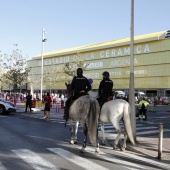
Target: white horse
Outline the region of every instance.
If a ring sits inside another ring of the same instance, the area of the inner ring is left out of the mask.
[[[96,152],[99,152],[98,133],[98,121],[99,117],[100,109],[98,102],[95,98],[88,95],[84,95],[86,96],[81,96],[81,97],[74,101],[70,108],[69,113],[69,123],[71,135],[70,143],[72,144],[77,143],[77,134],[78,126],[79,122],[80,122],[84,132],[84,138],[83,145],[81,149],[82,152],[84,152],[86,147],[87,137],[88,131],[89,133],[90,141],[94,144],[96,144]],[[75,132],[72,124],[72,120],[76,120],[76,123]],[[86,122],[86,121],[88,121],[88,128]]]
[[[113,145],[113,149],[116,149],[119,141],[120,137],[122,131],[119,125],[119,121],[123,118],[124,126],[124,143],[121,149],[121,150],[125,150],[126,146],[127,134],[132,144],[135,145],[135,142],[133,136],[131,124],[130,119],[130,107],[129,103],[124,100],[120,99],[115,99],[117,100],[112,100],[108,102],[104,103],[104,104],[101,109],[100,116],[101,125],[101,129],[103,137],[102,145],[103,144],[105,144],[104,124],[104,122],[111,122],[117,131],[118,134]]]

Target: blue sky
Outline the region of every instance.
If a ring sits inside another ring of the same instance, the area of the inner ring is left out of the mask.
[[[10,54],[12,50],[16,48],[13,44],[18,44],[18,48],[23,51],[22,55],[27,55],[31,58],[41,53],[42,28],[44,27],[47,32],[46,36],[47,40],[45,44],[44,51],[47,52],[79,46],[102,42],[130,37],[130,0],[47,0],[0,0],[0,19],[1,23],[0,30],[0,52]],[[169,20],[170,16],[170,0],[135,0],[135,35],[139,35],[156,32],[167,30],[170,30],[170,24]]]

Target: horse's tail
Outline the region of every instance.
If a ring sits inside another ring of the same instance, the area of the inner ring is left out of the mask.
[[[88,117],[88,128],[89,132],[90,142],[92,142],[92,144],[96,144],[97,136],[98,120],[98,115],[99,115],[96,101],[94,100],[90,100],[90,107]]]
[[[132,144],[135,145],[135,143],[133,135],[131,123],[130,118],[130,108],[129,104],[125,104],[124,107],[124,122],[126,131],[129,138]]]

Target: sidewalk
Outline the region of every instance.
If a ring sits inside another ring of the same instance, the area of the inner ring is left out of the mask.
[[[127,150],[134,152],[135,152],[151,157],[157,158],[158,156],[158,137],[156,136],[152,137],[137,137],[137,139],[136,146],[133,146],[129,143],[127,143]],[[170,164],[170,138],[164,137],[163,140],[162,158],[161,160],[168,161]]]
[[[17,103],[16,108],[16,112],[21,112],[21,113],[25,112],[25,104],[23,103]],[[51,106],[51,111],[54,112],[60,112],[61,108],[60,110],[60,104],[53,104],[52,108]],[[43,110],[44,106],[42,107],[36,108],[32,108],[33,112],[34,114],[34,112],[38,112]],[[29,108],[28,109],[29,111]]]

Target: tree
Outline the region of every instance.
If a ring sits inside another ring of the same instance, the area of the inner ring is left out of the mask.
[[[76,75],[76,72],[77,68],[82,68],[84,71],[86,68],[89,64],[90,63],[85,64],[85,62],[83,58],[82,58],[80,53],[78,51],[77,56],[78,60],[71,63],[65,63],[65,65],[63,67],[64,73],[68,75],[71,79]],[[68,83],[70,83],[69,81]]]
[[[28,73],[29,75],[30,69],[28,68],[26,68],[26,60],[27,58],[22,56],[22,51],[18,49],[16,49],[12,51],[12,54],[8,55],[9,54],[5,54],[1,55],[0,65],[3,67],[4,71],[4,72],[1,79],[0,80],[2,83],[3,84],[7,84],[12,86],[14,91],[17,87],[20,87],[20,89],[23,85],[27,83]]]

